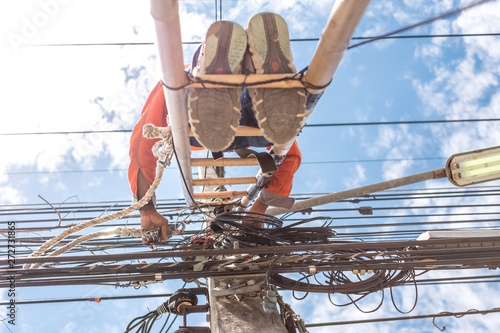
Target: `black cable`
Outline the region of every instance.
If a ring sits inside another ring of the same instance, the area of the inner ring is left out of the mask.
[[[60,135],[79,134],[83,134],[104,133],[128,133],[132,132],[132,130],[124,129],[117,129],[115,130],[98,130],[76,131],[64,131],[42,132],[35,132],[13,133],[0,133],[0,136],[14,136],[35,135]]]
[[[316,327],[330,326],[359,324],[370,323],[383,322],[394,321],[418,319],[455,316],[457,318],[461,316],[475,314],[481,314],[496,313],[500,312],[500,308],[494,308],[489,310],[474,310],[474,309],[463,312],[442,312],[434,314],[397,317],[387,318],[381,318],[361,320],[348,321],[330,322],[318,323],[306,324],[305,326],[309,328]]]
[[[386,39],[411,39],[434,38],[441,38],[476,37],[493,37],[500,36],[500,33],[472,33],[470,34],[465,33],[461,34],[434,34],[414,35],[392,36],[373,36],[357,37],[355,36],[350,39],[353,40],[366,40],[381,39],[379,40]],[[291,42],[306,42],[319,41],[321,38],[298,38],[294,39],[290,39]],[[58,46],[57,44],[52,46]]]
[[[435,34],[415,35],[393,36],[367,36],[363,37],[359,36],[355,36],[350,39],[355,40],[370,40],[375,39],[379,40],[386,39],[412,39],[435,38],[452,38],[475,37],[491,37],[500,36],[500,33],[464,33],[462,34]],[[117,42],[115,43],[62,43],[40,44],[34,44],[28,45],[34,47],[68,47],[91,46],[151,46],[155,44],[154,42]],[[316,42],[320,40],[320,38],[290,38],[290,42]],[[202,43],[202,41],[186,41],[181,43],[184,45],[198,45]],[[216,16],[215,21],[218,20]]]
[[[457,14],[461,12],[474,7],[486,3],[492,0],[481,0],[466,6],[456,9],[440,15],[411,25],[403,28],[401,28],[386,34],[352,45],[347,48],[348,50],[383,38],[409,30],[413,29],[420,26]]]
[[[52,299],[30,300],[16,300],[16,304],[22,305],[35,304],[59,303],[74,302],[90,302],[94,301],[95,303],[99,298],[99,301],[115,300],[130,299],[146,298],[165,297],[169,297],[173,294],[150,294],[148,295],[137,295],[115,296],[89,297],[81,298]],[[10,304],[8,300],[6,301],[0,301],[0,306],[6,305]]]
[[[500,121],[500,118],[489,118],[485,119],[459,119],[437,120],[427,120],[405,121],[392,121],[370,122],[362,122],[340,123],[307,124],[303,127],[331,127],[354,126],[388,125],[415,124],[425,124],[448,123],[459,123],[482,122],[495,122]],[[125,129],[121,129],[117,130],[105,130],[95,131],[91,130],[87,131],[65,131],[43,132],[36,132],[0,133],[0,136],[17,136],[40,135],[62,135],[81,134],[104,133],[129,133],[133,130]],[[281,79],[277,81],[282,81]]]
[[[198,211],[204,215],[208,217],[211,217],[201,210],[201,209],[198,205],[191,192],[188,185],[183,171],[180,165],[180,162],[176,151],[173,136],[172,138],[172,146],[178,168],[180,172],[182,180],[183,181],[186,192],[188,192],[190,198],[193,203]]]
[[[328,164],[337,164],[360,163],[368,163],[391,162],[411,161],[426,160],[447,160],[447,157],[424,157],[418,158],[393,159],[392,158],[384,159],[360,160],[349,160],[327,161],[310,161],[302,162],[301,165]],[[34,174],[32,175],[45,174],[61,174],[84,173],[109,172],[123,172],[129,169],[90,169],[88,170],[67,170],[45,171],[26,171],[6,172],[0,173],[6,175],[27,175]],[[177,168],[170,168],[167,170],[177,170]],[[196,173],[192,174],[196,176]]]
[[[480,122],[487,122],[500,121],[500,118],[492,118],[488,119],[457,119],[435,120],[427,120],[405,121],[392,121],[370,122],[335,123],[313,124],[307,124],[303,127],[329,127],[352,126],[359,126],[382,125],[393,125],[410,124],[408,125],[417,124],[425,124],[448,123],[457,123]]]
[[[33,174],[31,175],[48,174],[62,174],[83,173],[87,173],[108,172],[121,172],[129,170],[127,169],[91,169],[89,170],[67,170],[45,171],[27,171],[5,172],[1,174],[10,175],[28,175]]]

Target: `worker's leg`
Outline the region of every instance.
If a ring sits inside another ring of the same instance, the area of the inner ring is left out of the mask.
[[[259,196],[249,210],[249,212],[264,213],[269,206],[274,206],[291,208],[295,200],[289,197],[292,188],[294,175],[300,166],[302,157],[296,141],[295,141],[275,174],[271,178],[262,190]],[[243,221],[244,224],[256,227],[263,227],[262,223],[247,221]]]
[[[279,167],[277,171],[265,186],[260,197],[263,201],[268,203],[269,205],[278,206],[286,205],[291,206],[293,203],[293,199],[288,198],[292,188],[294,175],[299,168],[302,160],[302,156],[296,141],[295,141],[289,150],[285,158]],[[286,198],[288,202],[284,203],[282,198]],[[283,205],[277,204],[282,201]]]

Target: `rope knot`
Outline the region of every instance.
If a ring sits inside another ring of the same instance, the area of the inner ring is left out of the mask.
[[[163,127],[157,127],[151,124],[146,124],[143,128],[143,136],[149,139],[160,138],[162,139],[155,143],[152,149],[153,155],[159,159],[161,164],[165,164],[169,166],[173,155],[172,134],[171,126]]]

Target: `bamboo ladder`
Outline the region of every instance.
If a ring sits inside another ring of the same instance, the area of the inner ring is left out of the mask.
[[[189,136],[193,135],[189,128],[186,93],[185,89],[174,90],[164,89],[165,97],[168,109],[177,158],[184,181],[181,181],[185,199],[188,205],[194,205],[193,200],[220,198],[235,198],[242,197],[245,206],[249,204],[248,191],[231,191],[195,193],[193,186],[235,185],[240,184],[255,184],[261,176],[261,172],[256,176],[231,178],[215,178],[193,179],[191,167],[240,166],[254,166],[259,164],[256,158],[223,158],[216,160],[209,158],[191,158]],[[304,81],[315,87],[323,87],[318,89],[308,88],[308,93],[320,95],[329,83],[370,0],[340,0],[335,3],[330,16],[308,70],[304,77]],[[171,87],[180,87],[188,84],[184,68],[178,4],[178,0],[151,0],[151,14],[155,22],[155,27],[164,85]],[[202,75],[197,77],[203,81],[221,82],[237,84],[247,84],[285,78],[294,76],[294,74],[255,74],[251,75]],[[252,87],[279,88],[304,88],[303,83],[295,79],[256,85]],[[236,136],[262,136],[260,129],[249,127],[239,127]],[[283,145],[275,145],[272,150],[276,155],[285,156],[293,142],[293,140]],[[218,88],[227,86],[207,83],[192,83],[187,87],[202,88]]]

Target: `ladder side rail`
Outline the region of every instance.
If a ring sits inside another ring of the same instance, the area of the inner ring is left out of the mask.
[[[164,84],[170,87],[178,87],[187,84],[186,74],[184,70],[184,66],[178,4],[178,0],[151,0],[151,14],[154,20],[157,39],[157,44],[162,71],[162,77]],[[181,182],[185,199],[188,205],[193,205],[191,194],[193,193],[192,174],[190,163],[190,157],[191,153],[188,134],[189,128],[186,89],[172,90],[164,89],[164,91],[167,107],[169,111],[169,123],[172,129],[172,133],[176,154],[180,169],[181,177],[185,177]]]
[[[307,71],[304,77],[304,81],[315,86],[322,87],[326,86],[331,80],[344,54],[348,47],[353,34],[371,0],[339,0],[336,1],[329,18]],[[321,94],[326,88],[316,89],[309,88],[308,92],[315,95]]]

